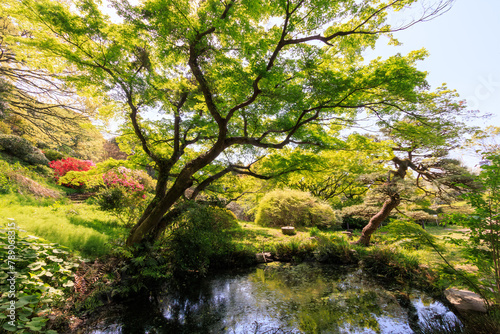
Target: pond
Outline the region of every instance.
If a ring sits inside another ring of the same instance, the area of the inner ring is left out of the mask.
[[[106,319],[93,326],[87,333],[176,333],[348,333],[414,333],[425,321],[458,321],[455,315],[441,303],[417,290],[402,290],[384,288],[379,282],[365,274],[358,268],[309,264],[291,265],[274,263],[238,272],[222,273],[188,284],[180,290],[126,305],[117,312],[108,314]]]

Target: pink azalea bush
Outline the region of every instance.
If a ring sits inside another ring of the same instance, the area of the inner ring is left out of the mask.
[[[123,187],[126,191],[135,197],[140,197],[144,199],[146,198],[146,192],[152,189],[152,185],[149,176],[145,172],[137,170],[132,170],[128,168],[124,167],[118,167],[108,171],[102,176],[103,178],[104,185],[109,188],[119,187]],[[146,189],[146,185],[149,189]]]
[[[109,170],[102,175],[104,185],[99,192],[95,202],[102,210],[107,211],[127,224],[131,224],[143,211],[147,203],[147,194],[154,190],[154,181],[146,172],[139,170],[134,170],[124,167],[116,167]]]

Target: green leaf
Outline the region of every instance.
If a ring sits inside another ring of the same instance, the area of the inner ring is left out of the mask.
[[[72,281],[68,281],[64,283],[63,286],[64,287],[72,287],[74,286],[74,282]]]
[[[23,306],[27,304],[34,303],[38,302],[39,298],[38,296],[32,295],[27,295],[20,297],[18,300],[19,303],[23,303],[24,304]]]
[[[59,258],[55,256],[47,256],[47,260],[48,259],[52,261],[57,262],[59,263],[64,261],[64,260]]]
[[[19,321],[20,319],[22,322],[26,322],[25,323],[30,321],[30,319],[26,316],[24,316],[20,315],[19,317]]]
[[[43,325],[38,325],[38,323],[34,324],[28,324],[30,323],[26,324],[26,328],[27,326],[30,330],[35,331],[40,331],[42,329]]]
[[[31,264],[27,266],[31,271],[35,271],[40,269],[45,265],[47,265],[47,263],[43,261],[39,261]]]
[[[8,331],[13,332],[17,331],[17,327],[13,326],[8,323],[4,323],[2,327],[4,329]]]
[[[31,315],[33,310],[29,308],[24,307],[18,312],[19,316],[26,316],[26,317]]]

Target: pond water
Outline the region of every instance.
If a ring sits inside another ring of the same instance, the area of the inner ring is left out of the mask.
[[[241,272],[222,273],[188,284],[181,290],[150,298],[146,301],[137,301],[110,315],[87,332],[96,334],[107,333],[190,333],[354,333],[414,333],[425,321],[457,321],[456,316],[441,303],[416,290],[399,291],[385,288],[377,281],[364,274],[360,269],[312,264],[289,265],[283,264],[267,264]]]

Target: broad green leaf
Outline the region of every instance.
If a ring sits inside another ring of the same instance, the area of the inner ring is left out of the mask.
[[[3,324],[2,328],[6,330],[7,331],[11,332],[15,332],[17,331],[17,327],[15,326],[13,326],[6,322],[6,323]]]

